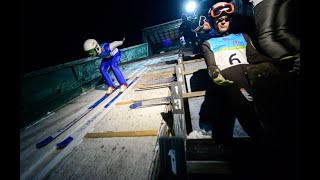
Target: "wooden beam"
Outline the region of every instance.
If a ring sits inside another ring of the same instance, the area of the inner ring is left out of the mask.
[[[134,86],[133,89],[140,89],[147,88],[162,87],[167,87],[171,85],[171,83],[163,83],[161,84],[147,85]]]
[[[200,62],[204,61],[204,58],[199,58],[201,59],[188,60],[190,61],[184,61],[183,64],[188,64],[193,63]]]
[[[140,81],[138,85],[137,83],[136,86],[145,86],[156,85],[161,84],[174,82],[175,81],[175,77],[172,76],[168,78],[154,78],[147,80],[146,78],[144,81]]]
[[[173,71],[162,72],[164,73],[153,74],[145,75],[142,77],[140,78],[142,79],[154,77],[160,76],[164,76],[172,74],[175,74],[175,70],[171,70]]]
[[[197,71],[199,70],[194,70],[192,71],[184,71],[183,73],[184,75],[188,74],[192,74]]]
[[[191,173],[196,174],[231,174],[230,163],[226,161],[187,161],[187,165],[188,173],[191,174]]]
[[[183,98],[188,98],[195,97],[204,96],[206,92],[207,91],[194,91],[196,92],[184,93],[182,94]]]
[[[131,131],[113,132],[102,132],[92,133],[88,133],[83,137],[88,138],[102,138],[119,137],[133,137],[150,136],[157,136],[158,134],[158,130],[145,130],[143,131]]]
[[[166,96],[164,97],[159,97],[146,99],[136,100],[125,101],[116,103],[116,105],[121,105],[130,104],[138,102],[148,101],[158,99],[167,98],[172,96]],[[195,91],[197,92],[184,93],[182,94],[183,98],[190,98],[195,97],[204,96],[206,91]]]
[[[145,76],[141,77],[141,79],[145,79],[161,76],[166,76],[176,74],[175,71],[175,70],[167,72],[157,74],[143,75]],[[183,72],[184,75],[188,74],[192,74],[197,71],[199,70],[194,70],[192,71],[183,71]],[[185,62],[184,64],[186,64]]]
[[[176,60],[169,60],[171,61],[160,62],[155,64],[146,65],[144,66],[150,67],[167,65],[176,64],[179,62]],[[204,58],[200,58],[198,59],[183,61],[183,64],[187,64],[199,62],[204,61]],[[202,53],[197,53],[199,54],[192,54],[188,56],[193,57],[194,57]],[[172,64],[167,64],[170,63]],[[172,63],[173,62],[175,63]]]

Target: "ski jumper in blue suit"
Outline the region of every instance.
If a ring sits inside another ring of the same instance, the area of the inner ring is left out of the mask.
[[[107,73],[110,67],[120,85],[125,84],[127,87],[127,83],[126,80],[123,75],[118,66],[118,63],[121,57],[121,52],[117,47],[120,45],[118,44],[122,45],[122,43],[117,43],[120,41],[116,41],[111,43],[106,43],[100,44],[101,50],[101,54],[98,56],[102,59],[100,67],[100,71],[104,79],[106,84],[110,87],[110,86],[115,87],[115,86],[109,74]],[[109,48],[112,47],[112,49]]]

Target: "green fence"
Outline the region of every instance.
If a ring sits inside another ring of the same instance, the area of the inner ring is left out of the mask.
[[[55,66],[39,70],[22,75],[20,79],[20,129],[38,120],[46,114],[62,106],[82,93],[87,91],[93,88],[97,85],[102,82],[102,77],[99,70],[101,58],[90,57],[78,60]],[[128,63],[132,60],[148,57],[148,43],[138,45],[121,49],[122,53],[120,64],[125,62]]]

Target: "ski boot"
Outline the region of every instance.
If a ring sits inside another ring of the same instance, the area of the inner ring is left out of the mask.
[[[115,88],[111,86],[109,86],[107,91],[106,94],[107,95],[111,94],[114,90]]]
[[[123,84],[122,84],[120,88],[120,93],[124,92],[127,88],[127,85]]]

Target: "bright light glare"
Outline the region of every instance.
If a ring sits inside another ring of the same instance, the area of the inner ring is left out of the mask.
[[[188,2],[188,4],[186,6],[187,13],[188,12],[193,12],[194,11],[196,7],[196,3],[193,1],[192,1]]]

